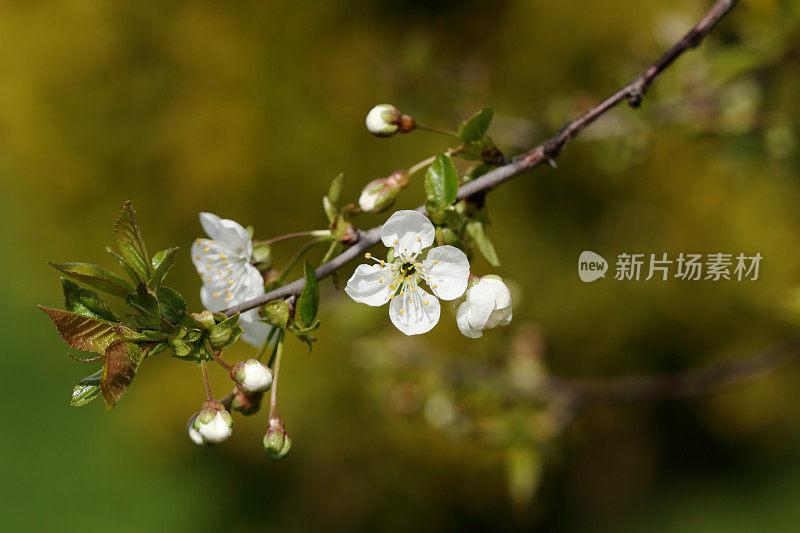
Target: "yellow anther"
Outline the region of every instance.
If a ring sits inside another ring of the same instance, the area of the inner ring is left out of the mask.
[[[212,258],[208,258],[209,263],[210,262],[213,262],[213,259]]]
[[[428,301],[424,301],[424,305],[428,306],[427,305],[430,303]]]
[[[402,309],[398,311],[400,312],[398,313],[403,314],[404,312],[404,310]]]
[[[400,294],[402,297],[404,295],[404,291],[401,291]]]
[[[215,241],[213,240],[209,240],[208,243],[210,244],[214,244]]]
[[[203,248],[204,253],[205,252],[209,252],[210,248],[207,246]]]
[[[439,261],[438,260],[434,260],[434,264],[438,264]]]
[[[211,266],[210,268],[210,265],[206,265],[206,270],[210,270]]]
[[[217,298],[218,296],[219,298],[219,292],[215,292],[213,295],[213,297]]]
[[[229,280],[228,283],[229,285],[233,285],[234,283],[234,281],[233,280]]]
[[[231,297],[230,296],[225,298],[225,302],[227,302],[231,300]]]
[[[398,244],[398,240],[395,240],[394,243],[394,245],[397,245]]]
[[[433,287],[435,289],[439,286],[436,284],[434,284]]]
[[[408,303],[412,303],[412,300],[410,299],[409,298]]]
[[[200,259],[200,256],[195,256],[195,259],[198,260]]]
[[[419,237],[417,237],[417,241],[420,242],[421,242],[421,238]]]
[[[368,252],[366,253],[365,254],[365,258],[369,259],[371,258],[371,254]]]
[[[383,283],[383,281],[381,277],[379,280],[379,283]]]
[[[207,283],[208,282],[211,282],[212,278],[210,277],[206,278]]]
[[[227,260],[226,256],[225,256],[222,254],[220,254],[220,259],[224,260],[223,261]]]

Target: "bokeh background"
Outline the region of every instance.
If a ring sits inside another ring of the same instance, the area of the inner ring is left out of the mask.
[[[427,124],[449,127],[491,104],[497,117],[489,133],[509,155],[529,147],[633,77],[681,35],[709,6],[711,1],[460,1],[218,2],[4,1],[0,1],[0,311],[3,420],[0,435],[0,522],[8,531],[185,531],[432,530],[713,531],[792,530],[800,518],[800,375],[795,366],[703,398],[585,409],[559,433],[532,423],[542,406],[498,403],[495,375],[527,356],[556,375],[594,377],[678,371],[748,354],[796,334],[791,295],[800,281],[800,184],[798,178],[800,7],[789,0],[744,0],[701,47],[681,58],[653,87],[641,110],[616,109],[563,151],[558,171],[541,167],[489,195],[490,231],[503,263],[497,270],[476,258],[472,269],[514,281],[515,321],[478,342],[459,336],[450,310],[427,338],[407,343],[389,323],[385,310],[356,305],[325,281],[320,340],[312,354],[290,338],[281,379],[281,411],[295,443],[289,459],[270,463],[260,446],[266,415],[237,419],[237,436],[225,446],[201,449],[188,442],[183,425],[204,399],[197,368],[163,355],[147,362],[120,404],[109,414],[99,402],[80,409],[67,407],[72,384],[95,370],[65,357],[68,349],[34,304],[60,305],[58,276],[45,261],[87,261],[114,267],[102,248],[111,242],[111,223],[125,199],[134,201],[150,251],[178,244],[184,247],[169,280],[199,310],[198,283],[186,251],[200,231],[196,213],[205,210],[252,225],[260,238],[326,225],[320,201],[335,174],[346,173],[345,197],[355,199],[364,183],[444,149],[447,139],[423,132],[380,140],[367,134],[362,120],[371,105],[389,101]],[[765,259],[757,282],[580,282],[575,271],[577,255],[586,248],[610,257],[623,252],[760,252]],[[424,195],[417,180],[398,202],[400,208],[420,205]],[[274,249],[278,262],[286,260],[300,242],[287,242]],[[365,229],[383,220],[374,215],[358,219]],[[219,371],[213,381],[222,393],[229,385]],[[229,357],[245,358],[253,351],[241,345]],[[450,372],[467,363],[471,372]]]

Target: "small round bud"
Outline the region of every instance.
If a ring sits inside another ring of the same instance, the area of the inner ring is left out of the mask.
[[[210,330],[216,323],[212,313],[208,310],[205,310],[201,313],[191,313],[193,318],[200,326],[204,330]]]
[[[278,416],[272,416],[269,420],[269,427],[263,439],[263,444],[266,452],[269,457],[274,460],[279,460],[288,455],[291,449],[291,438],[284,429],[282,419]]]
[[[371,109],[366,118],[366,125],[368,130],[373,134],[377,136],[386,137],[393,135],[398,130],[402,115],[396,107],[390,104],[380,104]]]
[[[234,391],[234,396],[231,403],[231,409],[237,411],[246,416],[256,413],[260,408],[261,403],[263,396],[263,392],[257,392],[248,394],[244,393],[237,387]]]
[[[270,369],[255,359],[250,359],[245,361],[241,361],[235,364],[231,369],[230,373],[231,377],[236,383],[240,391],[247,393],[261,392],[270,389],[273,379]]]
[[[207,401],[199,413],[193,419],[192,427],[202,436],[206,443],[214,444],[223,442],[227,440],[232,436],[234,428],[233,420],[231,416],[221,403],[214,401]],[[191,433],[190,437],[194,440]]]
[[[372,181],[365,186],[359,198],[359,207],[365,212],[381,212],[391,207],[400,191],[407,187],[409,183],[409,177],[407,171],[396,171],[389,176],[384,178],[379,178]]]

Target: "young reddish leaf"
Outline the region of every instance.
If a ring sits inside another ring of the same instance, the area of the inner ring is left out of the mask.
[[[131,383],[136,374],[138,367],[145,355],[145,351],[133,344],[120,340],[116,340],[107,347],[100,383],[100,388],[108,409],[112,408],[120,398]]]
[[[104,354],[108,346],[114,341],[124,336],[134,334],[131,330],[121,325],[67,311],[39,306],[41,310],[52,319],[59,333],[66,343],[76,349],[100,354]]]

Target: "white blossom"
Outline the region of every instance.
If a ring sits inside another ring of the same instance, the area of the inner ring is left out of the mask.
[[[451,300],[460,297],[466,289],[469,276],[469,262],[464,253],[455,247],[447,245],[431,249],[424,260],[418,259],[422,251],[434,243],[435,230],[430,220],[418,211],[405,210],[395,212],[381,228],[381,238],[383,243],[394,250],[394,258],[392,262],[375,259],[378,263],[359,265],[344,290],[354,301],[372,306],[379,306],[391,301],[389,308],[390,319],[399,330],[407,335],[423,334],[433,328],[440,318],[440,304],[437,298]],[[433,295],[422,289],[419,284],[424,281]]]
[[[380,104],[371,109],[366,118],[366,125],[368,130],[373,134],[379,136],[390,136],[398,130],[400,113],[396,107],[390,104]]]
[[[265,292],[263,279],[260,272],[250,262],[254,246],[248,231],[235,221],[221,218],[216,215],[204,212],[199,215],[200,223],[210,239],[198,238],[192,245],[192,258],[203,283],[201,290],[201,301],[208,310],[215,312],[237,305],[261,295]],[[257,347],[264,343],[271,327],[258,320],[258,310],[254,309],[241,314],[239,324],[244,331],[241,339]]]
[[[190,439],[196,444],[201,446],[209,444],[198,430],[194,426],[195,421],[198,415],[196,413],[189,421],[187,428],[187,432]]]
[[[456,319],[459,329],[463,335],[472,338],[482,337],[482,330],[494,328],[499,325],[506,325],[512,320],[512,305],[511,294],[508,288],[498,276],[484,276],[476,283],[467,289],[465,301],[458,307]]]

